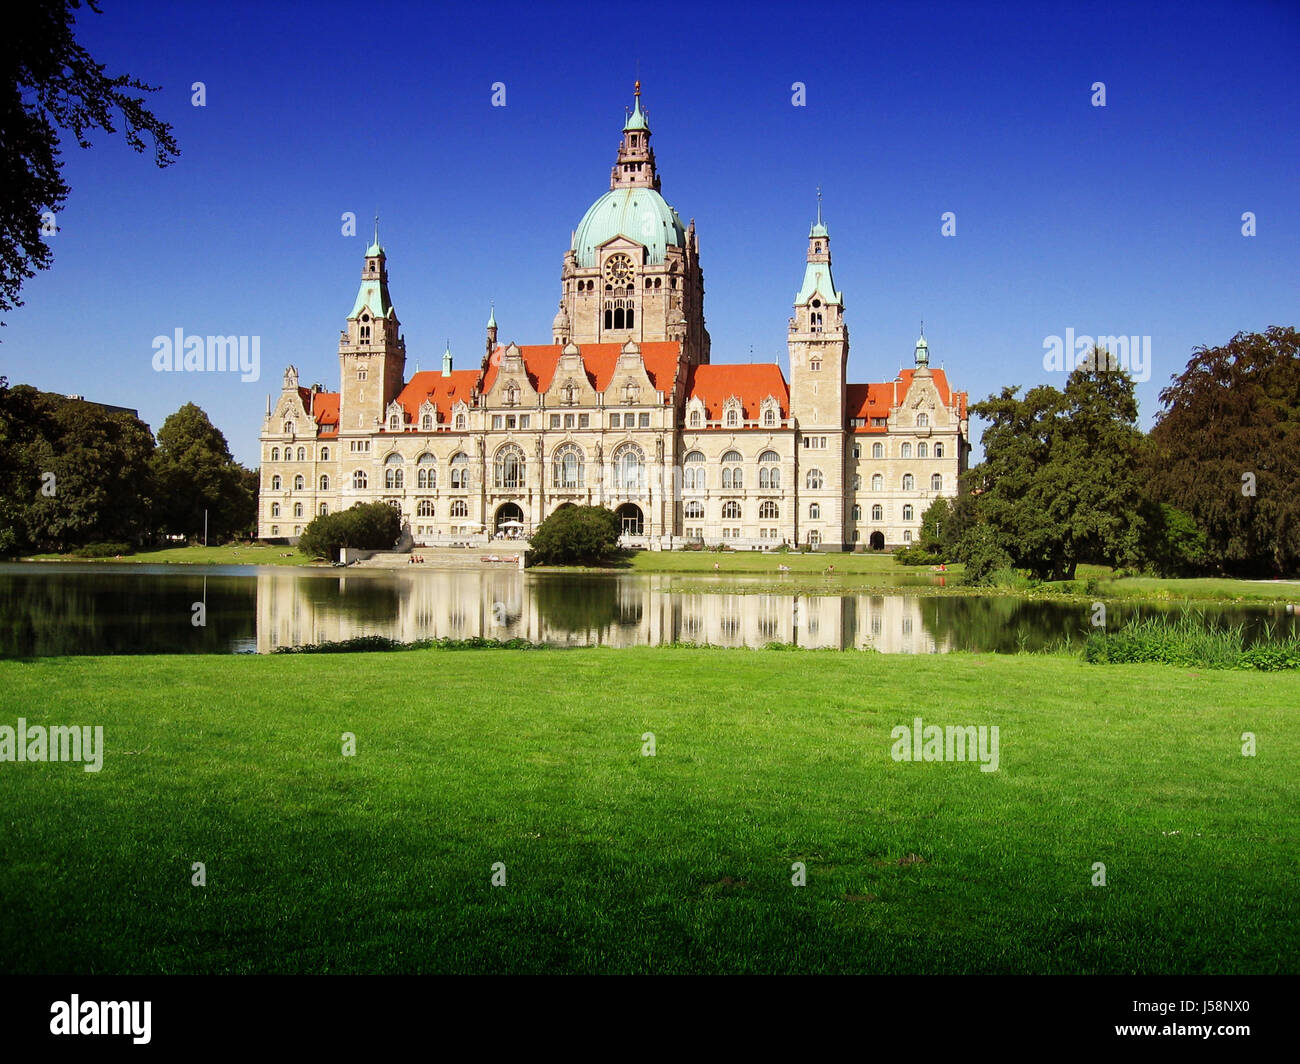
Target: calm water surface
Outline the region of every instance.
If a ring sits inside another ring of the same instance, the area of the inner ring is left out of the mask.
[[[352,570],[268,567],[18,563],[0,565],[0,656],[89,654],[271,652],[277,647],[376,635],[405,640],[439,637],[519,638],[563,646],[596,645],[622,646],[688,642],[751,648],[778,641],[813,648],[872,648],[889,653],[939,653],[955,650],[1013,652],[1087,634],[1090,613],[1085,604],[990,597],[923,594],[911,588],[935,579],[923,574],[900,574],[891,591],[848,589],[832,595],[806,593],[818,581],[788,574],[760,577],[724,574],[540,574],[513,570]],[[1292,635],[1296,619],[1281,606],[1205,607],[1206,624],[1244,626],[1250,640],[1268,630]],[[1113,628],[1138,611],[1152,614],[1158,607],[1109,605],[1107,619]],[[197,626],[195,603],[202,603],[207,623]]]

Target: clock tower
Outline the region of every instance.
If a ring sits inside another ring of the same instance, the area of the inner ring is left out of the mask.
[[[640,104],[640,83],[636,83],[633,109],[626,118],[608,191],[589,208],[574,233],[563,263],[560,305],[553,328],[553,336],[573,343],[679,341],[689,362],[708,363],[709,339],[703,316],[703,281],[694,222],[684,226],[676,210],[663,199],[647,117]]]

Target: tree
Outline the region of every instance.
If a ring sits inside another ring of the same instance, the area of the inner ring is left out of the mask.
[[[1208,557],[1206,536],[1190,515],[1169,505],[1148,500],[1143,504],[1144,534],[1140,557],[1144,564],[1162,577],[1179,577],[1193,575],[1205,568]]]
[[[120,112],[128,145],[137,152],[145,151],[145,134],[153,140],[155,162],[160,168],[171,164],[180,153],[169,126],[146,109],[140,93],[158,90],[127,75],[110,76],[74,38],[75,11],[82,6],[78,0],[23,3],[6,12],[4,31],[0,36],[0,207],[0,313],[23,304],[18,294],[24,280],[51,265],[52,253],[43,236],[43,212],[57,213],[65,205],[70,189],[63,179],[59,129],[70,130],[81,148],[89,148],[92,131],[118,132],[116,113]],[[86,6],[97,14],[102,13],[92,0]]]
[[[340,549],[345,547],[363,550],[377,550],[392,549],[401,535],[401,518],[398,510],[382,501],[368,504],[357,504],[346,510],[318,516],[307,525],[299,539],[298,549],[301,553],[318,558],[333,560],[337,558]]]
[[[1133,381],[1105,351],[1098,350],[1068,376],[1064,392],[1043,385],[1030,390],[1022,400],[1013,387],[970,408],[991,422],[983,437],[985,460],[969,476],[980,487],[979,512],[992,528],[1002,549],[1020,566],[1045,579],[1073,579],[1078,562],[1125,563],[1136,559],[1141,538],[1139,461],[1141,443]]]
[[[188,403],[166,419],[158,433],[158,445],[153,464],[158,486],[155,524],[158,529],[198,537],[204,533],[206,509],[208,537],[219,540],[246,532],[255,515],[256,498],[248,488],[248,471],[234,461],[224,436],[197,405]]]
[[[530,548],[535,562],[541,564],[590,564],[598,562],[610,555],[616,546],[620,532],[620,520],[612,510],[597,506],[561,506],[541,523],[530,538]]]
[[[946,562],[957,558],[958,546],[966,533],[976,522],[975,497],[965,490],[955,497],[937,496],[923,514],[918,537],[918,545],[925,552],[943,557]]]
[[[149,462],[155,445],[147,427],[130,413],[105,411],[87,404],[25,386],[0,389],[0,514],[0,549],[7,554],[28,547],[60,551],[94,542],[136,540],[145,530],[153,486]]]
[[[1295,328],[1273,327],[1262,333],[1238,333],[1226,344],[1215,348],[1197,347],[1183,372],[1159,395],[1164,406],[1150,435],[1151,451],[1146,468],[1153,498],[1186,511],[1206,535],[1209,561],[1222,569],[1243,575],[1280,575],[1300,568],[1300,335]]]

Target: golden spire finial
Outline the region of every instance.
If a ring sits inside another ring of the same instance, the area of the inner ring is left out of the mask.
[[[639,79],[635,81],[634,90],[634,96],[639,97],[641,89]]]

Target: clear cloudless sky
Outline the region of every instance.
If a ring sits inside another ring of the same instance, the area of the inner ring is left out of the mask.
[[[304,382],[338,389],[337,335],[353,302],[376,208],[409,367],[437,368],[448,340],[458,369],[479,364],[491,299],[504,341],[548,343],[570,231],[607,185],[634,78],[640,76],[666,199],[698,227],[714,363],[778,360],[787,375],[786,330],[820,186],[851,334],[850,381],[888,380],[910,362],[922,318],[933,358],[974,401],[1009,385],[1064,382],[1043,368],[1044,338],[1075,334],[1151,336],[1151,380],[1138,386],[1144,427],[1158,410],[1158,393],[1199,344],[1220,345],[1238,332],[1298,323],[1300,263],[1300,6],[1292,0],[1222,3],[719,4],[163,3],[103,0],[104,14],[81,13],[77,35],[99,61],[161,87],[148,105],[174,127],[182,157],[165,170],[103,133],[88,151],[63,143],[71,196],[58,221],[53,268],[28,282],[0,337],[0,371],[12,381],[137,409],[155,430],[184,402],[196,401],[224,431],[238,460],[255,466],[266,393],[278,393],[284,365],[297,364]],[[153,337],[187,333],[261,336],[261,377],[153,372]],[[340,235],[345,211],[357,214],[358,236]],[[205,83],[206,107],[191,106],[191,84]],[[956,236],[941,236],[941,215],[956,214]],[[1257,236],[1241,235],[1245,211],[1255,212]],[[492,107],[493,83],[505,83],[506,107]],[[1105,82],[1106,107],[1091,105],[1096,81]],[[792,105],[794,82],[806,85],[806,106]]]

